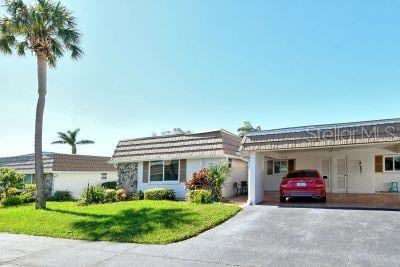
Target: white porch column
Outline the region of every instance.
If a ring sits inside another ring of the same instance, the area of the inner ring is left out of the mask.
[[[264,197],[264,155],[260,153],[255,152],[251,152],[248,167],[248,199],[247,204],[252,205],[257,204],[263,201]]]

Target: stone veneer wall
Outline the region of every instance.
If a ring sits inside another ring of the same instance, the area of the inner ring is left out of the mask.
[[[133,193],[137,191],[137,183],[138,169],[138,165],[137,161],[132,163],[121,163],[117,164],[118,178],[117,184],[117,188],[123,188],[129,192],[129,193]]]

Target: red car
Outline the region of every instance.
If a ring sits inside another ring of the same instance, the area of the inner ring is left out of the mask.
[[[325,179],[328,177],[322,177],[318,170],[297,170],[288,173],[282,180],[280,187],[280,201],[285,202],[289,199],[295,197],[309,197],[313,198],[318,199],[322,202],[326,202],[326,190]]]

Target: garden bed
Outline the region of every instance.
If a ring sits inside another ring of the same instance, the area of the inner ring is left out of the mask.
[[[72,239],[114,241],[153,244],[163,244],[180,241],[194,236],[219,224],[230,218],[240,211],[239,206],[216,203],[204,205],[185,202],[167,201],[151,201],[143,200],[84,206],[80,206],[75,202],[47,202],[48,210],[35,210],[33,203],[16,207],[0,208],[0,232],[19,233]]]

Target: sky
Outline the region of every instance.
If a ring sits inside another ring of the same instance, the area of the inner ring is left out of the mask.
[[[79,154],[111,156],[118,140],[145,136],[177,127],[194,132],[222,129],[235,132],[245,119],[265,129],[296,126],[400,117],[400,15],[400,1],[393,0],[373,1],[363,0],[307,1],[273,0],[255,1],[127,0],[112,1],[98,0],[70,0],[62,2],[75,12],[83,39],[82,46],[86,54],[80,61],[73,61],[67,57],[60,60],[56,69],[49,70],[43,137],[43,150],[69,154],[70,148],[65,145],[50,145],[57,137],[57,132],[80,128],[80,137],[94,140],[96,144],[77,147]],[[36,59],[29,54],[25,57],[0,55],[0,156],[33,153],[35,109],[37,97]]]

